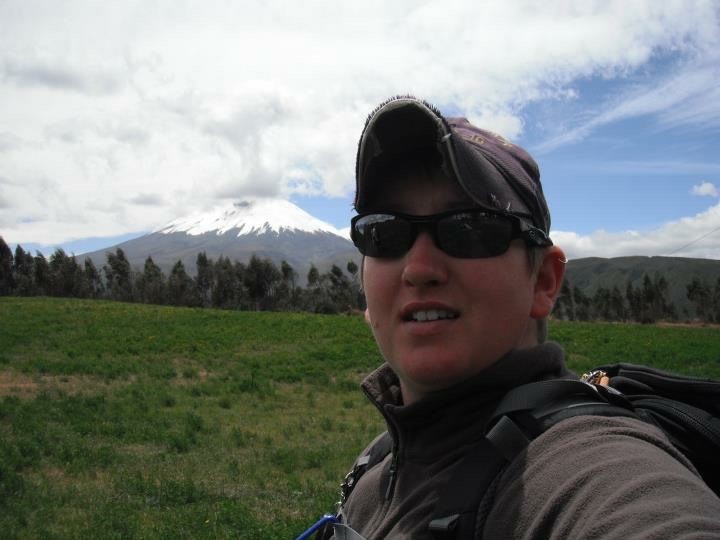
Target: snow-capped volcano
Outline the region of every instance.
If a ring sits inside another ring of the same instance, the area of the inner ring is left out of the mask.
[[[160,228],[156,232],[166,234],[182,232],[193,236],[211,233],[220,234],[231,232],[238,236],[254,234],[291,232],[328,233],[343,236],[335,227],[314,217],[289,201],[277,199],[246,199],[228,206],[218,207],[210,211],[175,220]]]
[[[359,264],[360,256],[350,241],[348,236],[331,225],[316,218],[288,201],[273,199],[252,198],[174,220],[146,235],[102,250],[87,254],[99,268],[107,262],[107,252],[114,252],[116,248],[121,248],[134,268],[141,272],[148,255],[168,274],[178,260],[182,261],[187,271],[192,274],[196,271],[197,255],[202,252],[215,261],[221,256],[246,263],[252,255],[270,259],[278,265],[285,260],[296,270],[302,283],[311,265],[325,272],[333,263],[344,269],[350,259]]]

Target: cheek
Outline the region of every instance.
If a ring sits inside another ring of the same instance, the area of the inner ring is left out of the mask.
[[[533,295],[533,281],[523,261],[524,253],[503,260],[499,259],[491,266],[479,267],[474,275],[465,274],[464,284],[466,293],[474,308],[480,310],[488,320],[488,324],[501,326],[517,320],[518,324],[523,323],[525,318],[529,316],[532,307]]]
[[[370,323],[377,321],[382,315],[384,307],[388,300],[388,292],[390,280],[387,270],[381,262],[366,258],[363,267],[363,279],[362,283],[367,303],[366,316],[366,320]]]
[[[392,342],[392,320],[394,312],[396,294],[399,288],[394,277],[397,272],[389,261],[366,260],[364,267],[364,274],[363,285],[367,304],[366,315],[366,320],[380,349],[385,357],[391,356]]]

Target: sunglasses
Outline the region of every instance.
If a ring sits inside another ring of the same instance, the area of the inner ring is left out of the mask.
[[[395,212],[365,213],[353,217],[351,221],[351,239],[360,252],[366,256],[380,258],[397,258],[409,251],[421,230],[428,230],[436,246],[448,255],[458,258],[485,258],[498,256],[506,252],[513,239],[523,239],[528,246],[551,246],[552,242],[543,230],[529,225],[515,215],[475,209],[454,210],[427,216],[414,216]]]

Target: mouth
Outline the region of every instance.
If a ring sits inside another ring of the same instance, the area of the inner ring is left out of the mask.
[[[440,320],[451,320],[455,319],[460,315],[456,312],[446,308],[435,308],[431,309],[411,309],[407,310],[402,319],[407,322],[432,322]]]

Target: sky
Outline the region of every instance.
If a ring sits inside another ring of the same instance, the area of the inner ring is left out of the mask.
[[[526,148],[538,161],[552,217],[551,237],[572,258],[592,256],[663,255],[720,259],[720,3],[711,0],[527,1],[504,0],[382,1],[174,0],[72,1],[0,0],[0,234],[9,245],[49,254],[58,247],[77,255],[150,232],[173,220],[248,196],[284,198],[340,229],[347,227],[352,211],[356,145],[368,113],[393,94],[414,94],[438,106],[447,115],[464,116],[477,125],[497,132]]]

